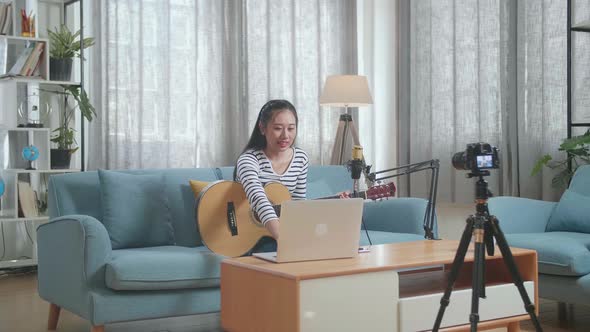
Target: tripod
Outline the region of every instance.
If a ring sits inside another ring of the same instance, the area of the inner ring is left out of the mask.
[[[347,113],[340,115],[339,121],[330,163],[334,165],[341,165],[350,159],[346,154],[351,151],[354,145],[360,145],[358,133],[351,114],[347,106]]]
[[[485,252],[483,248],[487,249],[488,255],[494,255],[494,243],[493,238],[495,238],[502,255],[504,262],[508,269],[524,303],[526,310],[531,318],[536,331],[543,331],[535,313],[535,308],[528,297],[514,259],[503,233],[500,228],[498,219],[494,216],[490,216],[486,200],[493,194],[488,190],[487,183],[483,177],[489,175],[489,170],[478,170],[468,174],[468,178],[480,177],[476,184],[476,214],[469,217],[466,221],[466,226],[461,238],[451,269],[448,283],[440,303],[440,307],[432,331],[438,331],[446,308],[450,301],[450,296],[473,235],[475,244],[472,283],[472,295],[470,320],[472,332],[476,332],[479,319],[479,298],[485,298]]]

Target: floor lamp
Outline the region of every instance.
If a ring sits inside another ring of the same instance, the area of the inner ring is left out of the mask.
[[[320,105],[331,107],[345,107],[346,113],[340,115],[340,117],[330,163],[334,165],[342,165],[352,158],[352,149],[353,145],[360,145],[358,132],[353,121],[350,108],[365,106],[373,104],[373,100],[369,88],[366,76],[350,75],[335,75],[327,77],[320,99]]]

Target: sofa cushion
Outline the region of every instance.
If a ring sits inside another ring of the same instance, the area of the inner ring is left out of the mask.
[[[364,204],[363,219],[368,229],[385,232],[400,233],[416,234],[420,236],[424,234],[423,222],[428,203],[426,199],[411,197],[402,197],[398,198],[367,202]],[[436,223],[433,230],[436,234]]]
[[[167,197],[163,188],[163,174],[134,175],[111,171],[99,170],[103,212],[103,223],[109,234],[113,249],[170,245],[174,244],[174,237]]]
[[[331,188],[329,184],[323,179],[321,179],[311,182],[308,181],[306,189],[307,190],[306,197],[309,199],[315,199],[332,196],[336,194]]]
[[[112,259],[106,266],[106,283],[109,288],[116,290],[161,290],[218,287],[220,275],[220,264],[223,257],[215,254],[203,247],[160,246],[162,247],[123,249],[113,251]]]
[[[307,198],[315,198],[335,195],[340,192],[347,191],[351,191],[353,182],[350,174],[345,166],[335,165],[312,166],[309,167],[307,181],[308,185],[307,192]]]
[[[551,216],[547,225],[547,231],[556,231],[575,232],[590,233],[590,196],[586,196],[575,192],[571,190],[566,190],[562,196]]]
[[[582,165],[577,168],[569,186],[569,190],[571,190],[579,194],[590,196],[590,165]]]
[[[175,234],[175,241],[177,245],[192,247],[202,245],[202,244],[195,221],[195,197],[188,181],[192,179],[204,181],[214,181],[218,180],[217,173],[214,168],[187,168],[185,169],[174,169],[164,170],[164,181],[170,209],[172,222]]]
[[[369,230],[368,233],[373,245],[379,244],[396,243],[416,241],[421,240],[425,240],[423,235],[404,233],[395,233],[379,231],[373,231]],[[361,246],[369,245],[369,242],[364,227],[361,231],[360,244]]]
[[[539,272],[547,274],[571,276],[580,276],[590,273],[590,234],[569,232],[547,232],[543,233],[531,233],[507,234],[506,238],[510,246],[537,250],[538,255]]]

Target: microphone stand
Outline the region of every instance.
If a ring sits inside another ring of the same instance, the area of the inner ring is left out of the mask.
[[[428,161],[420,162],[392,168],[375,172],[369,172],[371,166],[365,166],[361,163],[361,168],[365,173],[366,180],[370,182],[371,185],[376,182],[391,178],[402,176],[421,171],[432,170],[430,184],[429,197],[423,224],[426,239],[435,239],[433,230],[435,219],[435,215],[436,197],[440,164],[438,159],[434,159]],[[350,168],[354,171],[354,166]],[[383,174],[386,173],[390,173],[393,172],[393,174]],[[354,184],[358,186],[358,182]]]
[[[347,167],[351,173],[351,177],[353,181],[353,191],[350,197],[358,197],[360,189],[359,180],[362,173],[366,174],[370,166],[366,166],[364,158],[362,155],[362,148],[358,145],[354,145],[352,153],[352,159],[347,163]],[[373,245],[370,237],[369,232],[364,221],[364,217],[361,217],[361,222],[366,234],[369,244],[369,248]],[[366,248],[358,248],[365,250],[369,250]]]

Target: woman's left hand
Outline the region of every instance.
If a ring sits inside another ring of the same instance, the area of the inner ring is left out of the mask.
[[[350,193],[351,192],[346,191],[338,193],[339,198],[350,198]]]

